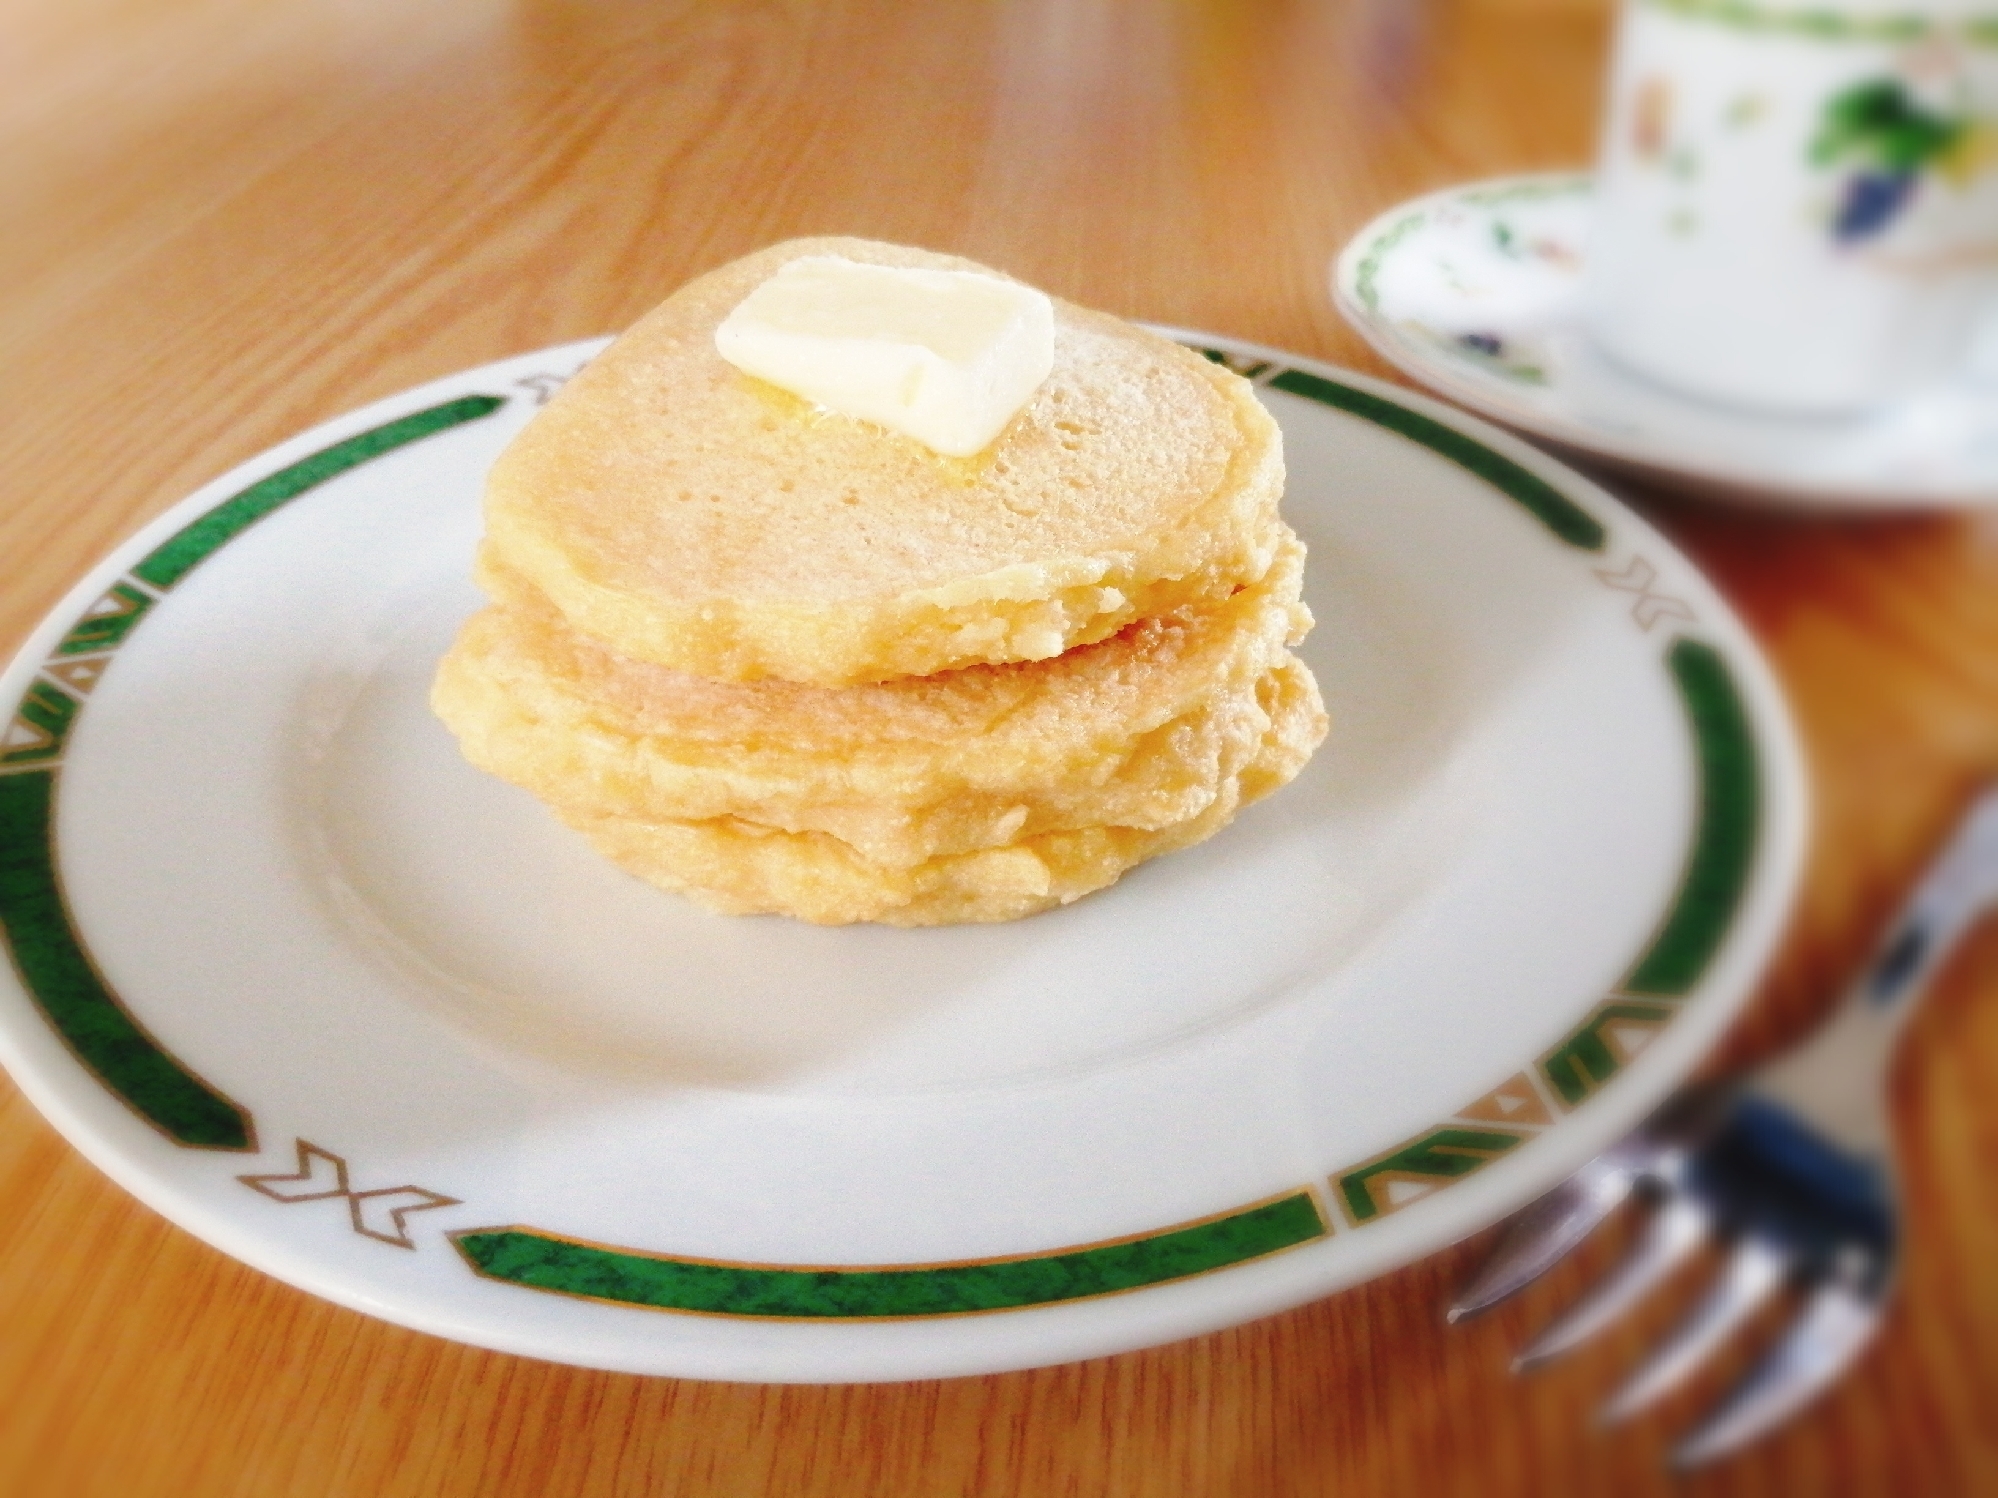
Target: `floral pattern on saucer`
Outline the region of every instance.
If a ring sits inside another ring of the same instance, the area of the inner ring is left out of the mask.
[[[1581,262],[1588,196],[1586,177],[1528,179],[1474,192],[1410,211],[1374,240],[1355,266],[1353,295],[1376,317],[1390,317],[1399,331],[1443,356],[1520,386],[1545,386],[1550,379],[1548,350],[1534,329],[1531,308],[1542,301],[1557,306],[1572,297]],[[1503,307],[1503,323],[1482,314]]]

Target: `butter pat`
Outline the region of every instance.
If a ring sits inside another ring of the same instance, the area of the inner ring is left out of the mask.
[[[831,410],[900,432],[947,456],[967,456],[988,447],[1047,377],[1053,365],[1054,327],[1052,301],[1035,289],[979,273],[878,266],[831,256],[806,256],[788,263],[748,295],[717,328],[714,341],[720,356],[738,368]]]

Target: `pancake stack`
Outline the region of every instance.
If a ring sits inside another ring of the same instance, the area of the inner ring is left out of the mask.
[[[1327,726],[1315,683],[1290,650],[1311,623],[1299,599],[1304,549],[1278,516],[1283,474],[1279,434],[1244,380],[1128,323],[1057,302],[1054,370],[988,449],[962,460],[812,405],[738,371],[715,352],[714,328],[751,291],[791,258],[825,254],[868,263],[993,273],[956,258],[860,240],[820,239],[780,244],[694,281],[633,327],[551,401],[494,465],[476,574],[495,603],[469,621],[439,668],[432,703],[474,764],[528,789],[626,870],[720,911],[911,925],[1013,919],[1100,890],[1143,859],[1202,840],[1302,769]]]

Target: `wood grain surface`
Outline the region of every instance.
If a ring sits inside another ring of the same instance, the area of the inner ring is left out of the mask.
[[[1383,373],[1329,306],[1326,261],[1364,220],[1397,200],[1454,181],[1587,159],[1607,29],[1587,0],[895,0],[434,0],[0,0],[0,642],[10,648],[101,552],[199,483],[309,424],[432,376],[627,323],[693,272],[786,235],[847,231],[961,251],[1108,310],[1257,340]],[[1476,1241],[1354,1291],[1231,1331],[1133,1355],[1008,1376],[888,1386],[772,1388],[609,1376],[480,1352],[379,1323],[296,1293],[173,1229],[108,1183],[0,1082],[0,1492],[11,1495],[982,1494],[1973,1494],[1998,1488],[1998,930],[1987,929],[1955,962],[1915,1023],[1895,1079],[1910,1224],[1905,1288],[1880,1346],[1810,1417],[1739,1459],[1685,1482],[1660,1473],[1661,1446],[1714,1391],[1710,1382],[1624,1433],[1593,1431],[1591,1409],[1667,1308],[1529,1382],[1507,1377],[1508,1351],[1607,1259],[1607,1242],[1489,1320],[1446,1330],[1438,1309],[1483,1247]],[[1751,1059],[1809,1025],[1973,787],[1998,771],[1998,519],[1819,520],[1754,514],[1613,482],[1706,565],[1764,641],[1793,699],[1816,775],[1817,844],[1793,930],[1725,1056]]]

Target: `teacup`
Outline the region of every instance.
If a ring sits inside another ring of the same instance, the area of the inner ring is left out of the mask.
[[[1879,406],[1956,376],[1998,298],[1998,2],[1953,0],[1624,0],[1599,163],[1584,299],[1592,337],[1611,357],[1656,381],[1710,400],[1789,413],[1847,414]]]

